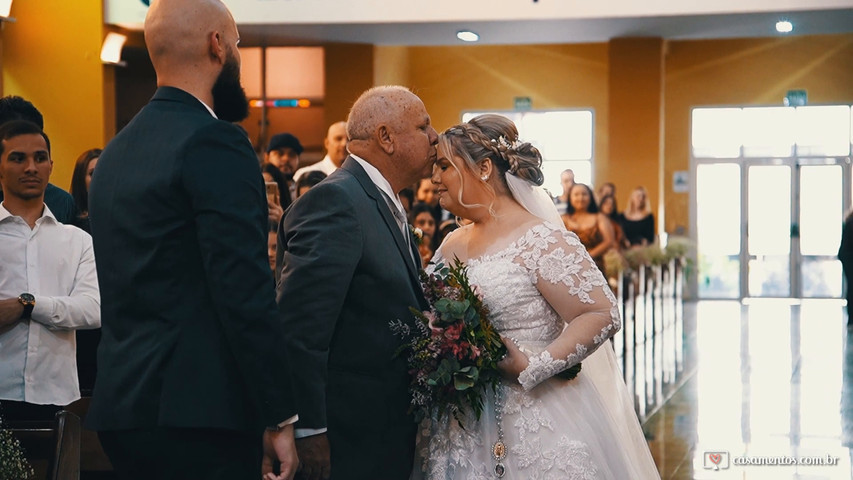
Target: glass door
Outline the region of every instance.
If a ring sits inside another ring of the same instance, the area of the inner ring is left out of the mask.
[[[741,259],[745,268],[740,274],[745,277],[747,289],[744,296],[765,297],[792,297],[792,254],[796,249],[792,244],[796,239],[796,233],[792,221],[792,166],[785,164],[773,164],[783,162],[777,160],[762,164],[749,164],[746,170],[747,180],[747,216],[746,255]]]
[[[731,107],[695,108],[692,113],[691,177],[696,187],[691,193],[691,225],[695,226],[697,268],[696,283],[689,286],[701,298],[785,297],[804,298],[838,298],[842,296],[843,278],[840,262],[836,258],[845,210],[851,207],[851,146],[853,142],[853,109],[848,105],[792,107]]]
[[[842,297],[842,268],[837,256],[842,229],[842,222],[844,214],[844,196],[845,173],[849,173],[849,169],[844,168],[846,162],[841,160],[813,159],[800,159],[798,181],[799,196],[798,203],[799,217],[798,228],[799,258],[794,258],[794,264],[799,271],[794,278],[799,280],[794,286],[796,296],[810,298]]]

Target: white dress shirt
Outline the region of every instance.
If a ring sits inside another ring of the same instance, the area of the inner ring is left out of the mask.
[[[310,171],[320,171],[326,174],[327,176],[334,172],[338,168],[327,154],[322,161],[316,163],[299,169],[295,172],[293,178],[295,183],[301,176]]]
[[[75,329],[100,328],[100,298],[91,236],[79,228],[59,223],[47,206],[32,230],[23,218],[10,214],[4,204],[0,206],[0,299],[16,298],[22,293],[32,293],[36,299],[31,319],[18,322],[11,329],[0,334],[0,399],[22,401],[38,404],[66,405],[80,398],[77,371]]]

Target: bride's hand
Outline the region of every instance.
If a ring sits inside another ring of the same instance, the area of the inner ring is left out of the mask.
[[[502,375],[507,379],[514,382],[518,381],[519,374],[528,366],[529,360],[527,355],[521,351],[513,339],[506,337],[500,336],[507,349],[507,356],[497,364]]]

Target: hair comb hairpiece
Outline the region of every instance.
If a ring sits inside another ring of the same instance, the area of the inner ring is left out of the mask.
[[[512,174],[516,173],[518,169],[518,160],[516,155],[508,156],[505,154],[511,150],[516,150],[520,147],[521,143],[517,140],[510,142],[502,135],[495,139],[490,139],[490,142],[495,145],[497,151],[501,153],[507,161],[510,167],[508,171]]]

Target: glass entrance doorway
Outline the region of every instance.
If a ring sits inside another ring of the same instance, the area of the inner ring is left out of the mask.
[[[800,298],[837,298],[842,296],[842,272],[840,262],[836,259],[844,214],[851,202],[851,182],[850,149],[851,133],[850,106],[810,107],[810,111],[803,113],[792,107],[776,107],[745,109],[694,109],[692,170],[694,182],[692,221],[697,245],[697,274],[695,290],[700,298],[789,297]],[[826,116],[821,125],[831,124],[828,137],[813,124],[807,124],[806,135],[795,130],[807,120],[815,123],[815,111]],[[754,136],[748,136],[755,124],[766,127]],[[705,129],[705,139],[696,127]],[[696,158],[697,150],[707,158]],[[715,126],[715,136],[707,132]],[[832,141],[843,134],[843,141]]]

